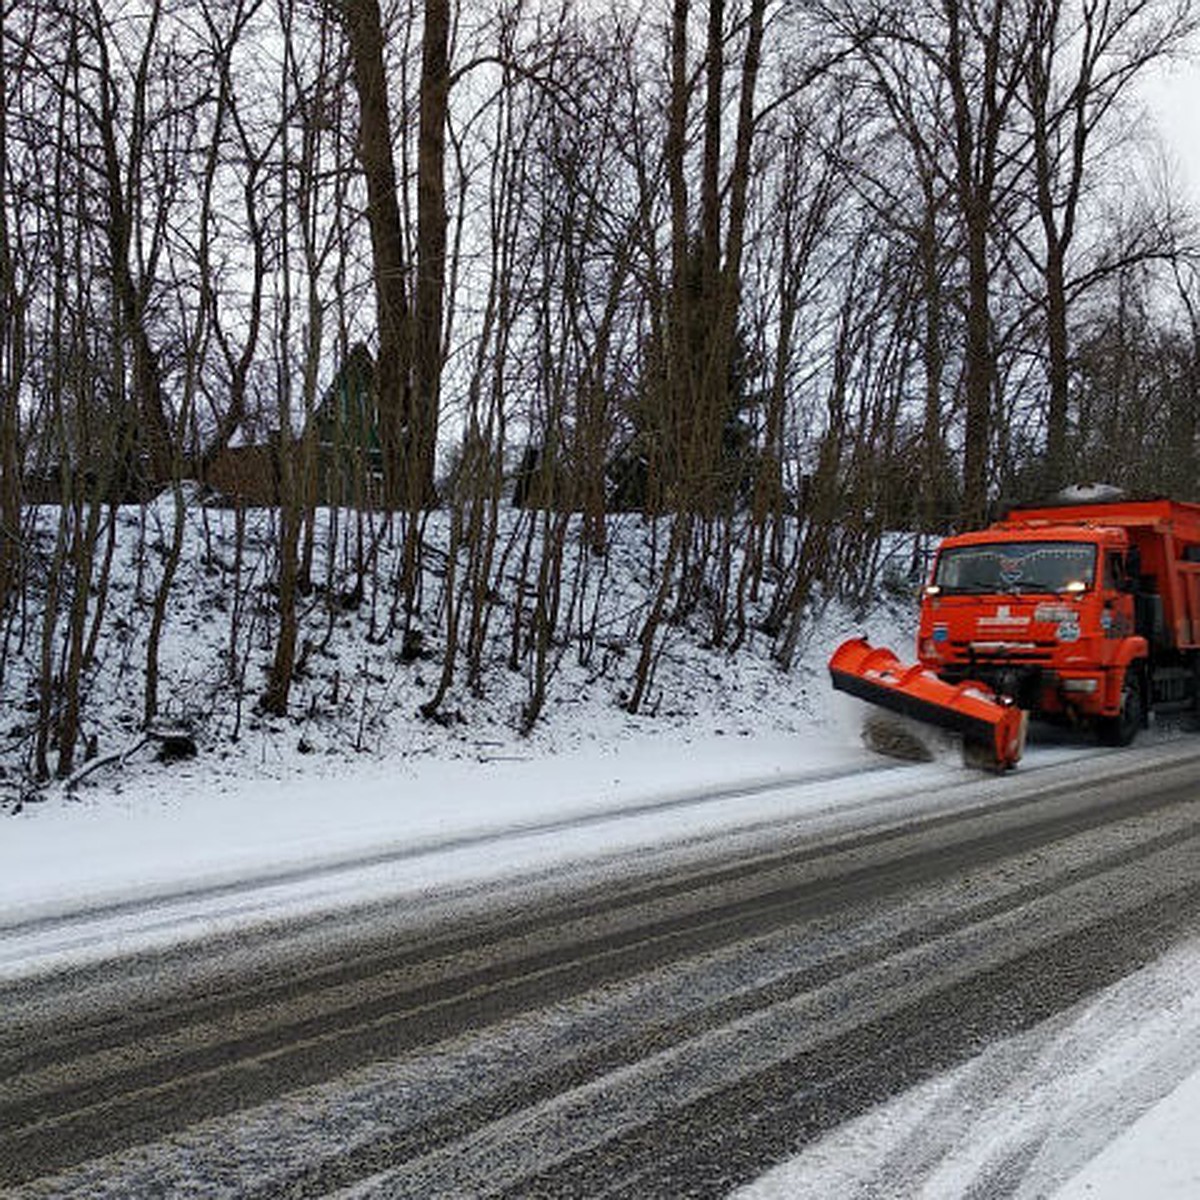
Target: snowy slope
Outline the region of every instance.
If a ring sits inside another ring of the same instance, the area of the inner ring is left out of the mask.
[[[748,607],[746,638],[736,655],[711,643],[710,617],[703,604],[680,622],[664,622],[658,635],[655,676],[637,716],[623,711],[639,652],[638,642],[667,534],[636,515],[613,516],[609,559],[598,567],[572,529],[563,561],[563,595],[549,650],[544,715],[526,738],[516,733],[534,684],[529,589],[537,574],[542,532],[528,514],[504,511],[479,688],[467,679],[464,653],[436,720],[419,715],[436,691],[444,652],[446,513],[431,513],[423,538],[428,547],[423,601],[429,619],[397,612],[404,534],[383,529],[380,516],[317,510],[312,591],[299,601],[299,660],[287,718],[264,713],[258,705],[272,660],[276,618],[274,517],[269,511],[250,510],[239,552],[234,512],[192,504],[186,511],[185,540],[159,654],[159,725],[190,730],[203,750],[194,770],[171,773],[172,792],[187,792],[198,777],[205,788],[251,779],[338,777],[351,762],[527,757],[686,726],[691,736],[795,731],[825,716],[827,638],[859,631],[911,646],[914,585],[861,622],[833,603],[811,613],[790,672],[783,673],[770,656],[774,640],[760,628],[774,594],[767,587]],[[141,735],[150,616],[174,509],[168,497],[141,509],[121,508],[99,649],[84,679],[82,733],[101,761],[126,756],[89,774],[79,793],[162,775]],[[36,801],[45,790],[31,778],[43,632],[35,587],[25,614],[12,625],[0,687],[7,716],[0,733],[0,811],[24,794]],[[53,544],[53,511],[46,509],[32,543],[44,559]],[[901,539],[886,570],[899,575],[911,556],[910,541]],[[55,660],[63,656],[64,615],[55,634]],[[521,627],[522,646],[513,665],[513,624]],[[529,550],[532,566],[523,570],[516,563]],[[80,748],[76,771],[90,772]],[[519,614],[511,599],[518,593],[526,598]]]

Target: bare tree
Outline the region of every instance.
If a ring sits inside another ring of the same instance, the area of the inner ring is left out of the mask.
[[[417,165],[417,256],[414,367],[416,393],[411,410],[409,485],[410,508],[429,502],[434,496],[434,467],[443,359],[443,299],[446,282],[446,243],[447,231],[445,146],[450,88],[449,42],[450,28],[450,0],[425,0],[421,74],[419,86],[419,135]]]
[[[279,206],[282,217],[279,227],[282,294],[276,333],[277,394],[279,399],[278,463],[279,477],[279,534],[277,580],[279,623],[274,655],[262,704],[265,710],[280,715],[286,714],[297,664],[299,632],[299,596],[307,582],[301,579],[300,539],[306,512],[310,522],[316,485],[315,424],[319,373],[325,337],[322,277],[332,245],[324,236],[320,201],[324,128],[323,81],[330,69],[332,49],[325,27],[317,31],[315,61],[309,65],[298,48],[308,32],[297,29],[297,9],[291,0],[280,0],[279,8],[283,45],[280,73]],[[298,355],[293,354],[292,313],[293,286],[304,295]],[[366,454],[365,429],[353,424],[357,437],[351,450],[358,461]],[[294,280],[292,241],[300,243],[295,255],[301,275]],[[308,68],[317,82],[312,93],[303,75]],[[297,357],[299,364],[299,405],[293,376]]]
[[[140,24],[143,31],[140,43],[126,44],[121,34],[121,55],[130,57],[132,70],[127,96],[121,93],[122,74],[112,59],[113,43],[118,37],[100,0],[90,0],[91,25],[88,32],[96,57],[94,71],[97,99],[91,114],[99,143],[104,202],[103,214],[115,298],[131,360],[131,379],[138,420],[129,422],[129,436],[144,457],[144,463],[129,463],[134,475],[127,485],[144,490],[170,478],[172,435],[168,419],[159,351],[152,336],[150,306],[174,191],[170,181],[153,195],[161,203],[149,206],[150,194],[140,186],[143,172],[158,167],[170,172],[170,160],[154,152],[147,139],[152,126],[151,81],[156,70],[163,6],[160,0],[151,0],[145,23],[131,23],[128,33],[131,38]]]
[[[1012,105],[1025,70],[1031,33],[1020,9],[1007,0],[979,6],[972,0],[942,0],[941,11],[944,21],[940,40],[929,43],[925,51],[943,74],[949,90],[953,141],[955,195],[964,230],[966,253],[965,408],[962,519],[967,526],[980,523],[987,513],[989,461],[995,381],[993,328],[992,269],[989,241],[995,221],[1005,159],[1003,140]]]
[[[199,156],[194,235],[166,248],[165,257],[173,277],[170,291],[178,309],[178,327],[182,334],[180,397],[171,446],[170,487],[173,510],[170,533],[165,542],[160,575],[153,602],[147,639],[143,720],[148,727],[160,713],[160,648],[168,617],[171,594],[183,554],[188,500],[182,485],[189,458],[186,437],[195,420],[218,306],[214,287],[215,269],[212,247],[218,203],[217,183],[225,147],[225,134],[235,102],[231,76],[231,63],[238,41],[255,9],[236,5],[227,33],[220,33],[215,13],[204,7],[205,25],[210,40],[190,66],[193,70],[202,66],[215,74],[219,83],[204,113],[207,124],[204,150],[181,140],[175,151]],[[252,328],[257,325],[258,302],[252,299],[249,313]],[[261,294],[261,282],[252,284],[252,293]],[[195,296],[187,282],[195,276]],[[240,397],[233,405],[235,412],[240,406]]]
[[[1094,162],[1097,139],[1119,117],[1121,100],[1154,63],[1176,52],[1196,30],[1198,15],[1190,1],[1159,3],[1141,2],[1115,6],[1095,0],[1080,0],[1076,5],[1053,0],[1029,5],[1030,49],[1021,98],[1029,122],[1035,202],[1041,237],[1040,249],[1028,248],[1043,277],[1048,393],[1045,420],[1045,483],[1056,486],[1067,478],[1070,369],[1069,302],[1082,293],[1078,283],[1086,271],[1072,271],[1070,259],[1093,172],[1103,165]]]
[[[852,152],[847,143],[848,120],[834,111],[828,130],[823,127],[815,105],[796,108],[786,123],[780,151],[780,181],[772,196],[774,233],[762,239],[763,270],[769,270],[777,286],[762,290],[774,302],[761,319],[763,344],[771,344],[769,375],[765,391],[762,435],[755,467],[750,509],[750,534],[739,582],[736,646],[745,635],[747,598],[758,599],[768,565],[777,579],[783,577],[790,526],[794,523],[785,469],[795,470],[794,439],[799,418],[793,413],[796,369],[804,357],[802,346],[824,306],[829,247],[834,241],[831,226],[835,213],[849,204],[848,179],[843,164]],[[781,609],[771,624],[774,629],[781,618]]]
[[[0,618],[4,617],[21,578],[21,501],[20,400],[25,375],[26,351],[24,328],[28,298],[19,276],[18,247],[14,242],[12,200],[14,181],[10,161],[9,125],[11,112],[19,112],[25,63],[31,50],[25,31],[10,28],[9,6],[0,4]]]
[[[384,453],[385,481],[389,505],[398,506],[404,496],[405,466],[404,430],[411,410],[411,306],[408,290],[408,266],[401,215],[385,62],[385,36],[378,0],[343,0],[341,10],[346,30],[359,109],[358,149],[367,191],[367,218],[371,239],[378,345],[374,386]]]
[[[263,326],[264,291],[268,278],[268,240],[263,211],[264,170],[269,156],[271,132],[258,145],[235,80],[238,49],[250,54],[246,32],[264,0],[236,0],[229,10],[220,4],[202,4],[201,14],[209,43],[216,86],[212,165],[220,175],[223,187],[240,198],[243,219],[236,226],[238,242],[246,254],[245,261],[231,254],[230,259],[238,264],[236,271],[218,265],[211,245],[212,233],[202,242],[201,301],[207,311],[213,338],[225,365],[219,402],[209,396],[210,418],[196,448],[196,475],[203,480],[248,417],[248,388]],[[248,282],[248,289],[221,288],[220,281],[229,274]]]

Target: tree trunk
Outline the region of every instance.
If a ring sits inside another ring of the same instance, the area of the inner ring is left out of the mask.
[[[943,345],[942,290],[938,258],[937,213],[931,182],[927,180],[919,253],[921,262],[923,323],[921,352],[924,370],[924,399],[922,429],[922,465],[919,504],[920,529],[927,534],[940,528],[945,516],[940,502],[947,492],[943,475],[947,468],[942,434],[942,380],[945,354]]]
[[[344,0],[342,5],[360,110],[359,151],[367,190],[367,216],[371,239],[378,328],[378,351],[375,380],[380,437],[383,451],[386,501],[392,508],[404,501],[405,462],[404,429],[409,413],[409,316],[405,277],[405,259],[384,65],[384,40],[378,0]]]
[[[420,93],[418,160],[418,220],[415,353],[417,395],[412,414],[412,461],[409,477],[411,507],[430,503],[434,495],[434,475],[442,358],[442,333],[446,258],[447,218],[445,200],[445,136],[449,89],[448,53],[450,8],[448,0],[426,0]]]
[[[993,368],[990,329],[989,272],[987,257],[987,212],[972,204],[968,210],[968,301],[966,339],[966,365],[962,523],[965,528],[977,527],[986,520],[990,439]]]
[[[156,2],[150,7],[150,19],[134,82],[128,162],[123,165],[118,147],[118,100],[110,72],[104,17],[99,0],[93,0],[92,11],[95,22],[95,35],[104,81],[101,86],[98,130],[104,162],[105,226],[112,271],[112,285],[123,325],[131,350],[132,379],[137,410],[137,439],[141,446],[141,461],[136,454],[123,467],[124,478],[118,477],[116,487],[119,492],[152,492],[170,477],[172,437],[166,414],[159,359],[147,329],[146,302],[150,280],[135,278],[131,260],[135,228],[134,207],[142,197],[137,178],[143,146],[140,134],[147,127],[146,92],[152,53],[156,40],[162,5]]]
[[[0,203],[0,618],[4,615],[18,582],[20,568],[21,462],[19,448],[19,418],[18,397],[24,370],[24,306],[18,293],[14,258],[9,238],[9,203]],[[6,103],[0,102],[0,196],[9,197],[8,123]],[[0,98],[8,95],[8,54],[0,54]],[[0,10],[0,36],[4,31],[4,13]]]
[[[665,151],[670,207],[671,274],[664,326],[665,347],[660,356],[662,413],[658,448],[649,473],[660,475],[664,503],[670,507],[677,499],[678,484],[684,472],[681,449],[694,394],[690,358],[691,307],[687,286],[689,229],[687,180],[685,170],[687,113],[688,109],[687,38],[689,0],[675,0],[672,21],[670,101]]]
[[[1065,272],[1062,249],[1055,238],[1048,243],[1045,273],[1048,370],[1049,389],[1046,424],[1045,490],[1058,489],[1070,484],[1068,454],[1069,358]]]

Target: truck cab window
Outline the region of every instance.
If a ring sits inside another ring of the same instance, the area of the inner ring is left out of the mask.
[[[1106,554],[1105,563],[1105,574],[1104,585],[1107,590],[1125,590],[1127,578],[1126,567],[1124,557],[1121,553],[1111,551]]]

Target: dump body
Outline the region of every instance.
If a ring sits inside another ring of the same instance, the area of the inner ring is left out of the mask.
[[[1093,724],[1106,740],[1127,742],[1153,707],[1196,705],[1200,638],[1200,506],[1158,499],[1020,508],[987,529],[947,538],[939,549],[922,601],[917,651],[920,663],[948,682],[976,679],[1037,715]]]

